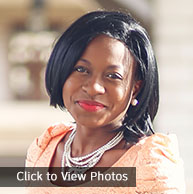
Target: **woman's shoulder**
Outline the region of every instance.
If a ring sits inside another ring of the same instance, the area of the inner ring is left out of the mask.
[[[123,157],[123,162],[127,162],[129,157],[130,158],[132,159],[130,162],[131,165],[142,162],[148,162],[154,160],[162,160],[166,159],[170,161],[175,163],[179,158],[178,143],[177,137],[175,134],[171,134],[167,135],[161,133],[157,133],[150,136],[147,136],[140,139],[138,143],[137,143],[131,147],[129,149]]]
[[[140,147],[138,154],[142,154],[140,156],[145,158],[158,159],[166,159],[174,163],[175,163],[178,161],[179,157],[179,153],[177,136],[174,134],[168,134],[168,135],[160,133],[157,133],[150,136],[144,138],[139,141],[137,145],[138,146]]]
[[[56,123],[52,125],[47,129],[44,131],[42,135],[37,138],[36,137],[37,143],[37,145],[43,149],[48,145],[51,140],[58,136],[66,134],[67,132],[73,128],[73,125],[67,124],[65,124],[61,122],[62,123]]]
[[[61,123],[57,123],[55,124],[54,124],[45,130],[40,136],[35,138],[31,145],[29,147],[27,151],[26,166],[34,166],[36,161],[39,159],[42,154],[46,149],[50,143],[56,141],[62,136],[63,136],[74,127],[73,125]]]
[[[161,193],[166,193],[170,191],[172,193],[185,193],[184,175],[183,162],[179,154],[178,142],[176,134],[171,134],[167,135],[159,133],[154,134],[154,135],[141,139],[135,147],[138,147],[138,151],[136,155],[135,163],[137,174],[137,182],[140,187],[138,188],[140,192],[146,191],[150,191],[152,192],[157,191]]]

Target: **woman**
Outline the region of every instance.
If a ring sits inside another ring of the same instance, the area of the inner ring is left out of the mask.
[[[127,167],[132,166],[136,167],[137,173],[137,187],[131,188],[81,188],[69,188],[61,187],[33,189],[28,192],[53,193],[140,193],[184,193],[183,174],[182,162],[178,154],[176,137],[172,135],[155,134],[152,127],[152,122],[157,112],[159,98],[157,66],[150,41],[146,32],[130,15],[118,12],[96,11],[83,16],[73,23],[63,34],[57,42],[50,57],[47,67],[46,74],[46,86],[50,99],[50,105],[68,110],[76,122],[76,126],[67,126],[64,124],[55,125],[46,130],[44,134],[35,140],[29,148],[26,162],[26,166],[37,167],[41,166],[56,167],[64,166],[69,167],[79,166],[96,167]]]

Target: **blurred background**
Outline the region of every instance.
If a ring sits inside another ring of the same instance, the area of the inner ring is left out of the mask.
[[[0,166],[24,166],[24,161],[27,149],[34,138],[40,134],[53,123],[62,121],[66,122],[73,119],[66,113],[49,106],[49,101],[44,86],[44,78],[45,66],[55,41],[66,28],[78,17],[88,12],[99,9],[113,10],[117,10],[131,13],[147,30],[150,36],[157,58],[160,76],[160,108],[154,124],[157,132],[174,133],[178,135],[180,154],[184,161],[185,172],[185,176],[187,187],[187,194],[192,193],[193,189],[193,153],[193,75],[193,1],[191,0],[126,0],[38,0],[0,0],[0,110]],[[23,188],[12,189],[4,188],[0,188],[1,193],[23,193]]]

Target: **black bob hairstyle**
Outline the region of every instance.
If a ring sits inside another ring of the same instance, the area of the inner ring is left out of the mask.
[[[156,61],[152,47],[146,31],[129,15],[120,12],[100,11],[94,11],[81,17],[72,24],[61,36],[56,43],[47,65],[46,74],[46,87],[48,94],[50,97],[50,105],[57,107],[58,105],[62,110],[64,107],[62,92],[63,86],[66,80],[72,72],[75,65],[83,53],[90,41],[94,39],[95,37],[103,34],[116,39],[122,42],[127,47],[134,57],[137,65],[137,78],[142,81],[142,86],[137,96],[139,103],[135,106],[130,106],[128,109],[122,125],[118,130],[123,130],[126,141],[131,143],[135,143],[139,141],[139,138],[153,134],[152,123],[157,112],[159,100],[158,77],[157,66]]]

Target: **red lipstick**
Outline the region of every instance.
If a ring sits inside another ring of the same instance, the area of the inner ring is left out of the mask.
[[[104,105],[100,103],[95,101],[81,100],[77,102],[79,103],[78,104],[85,110],[88,111],[93,112],[103,109],[105,106]]]

